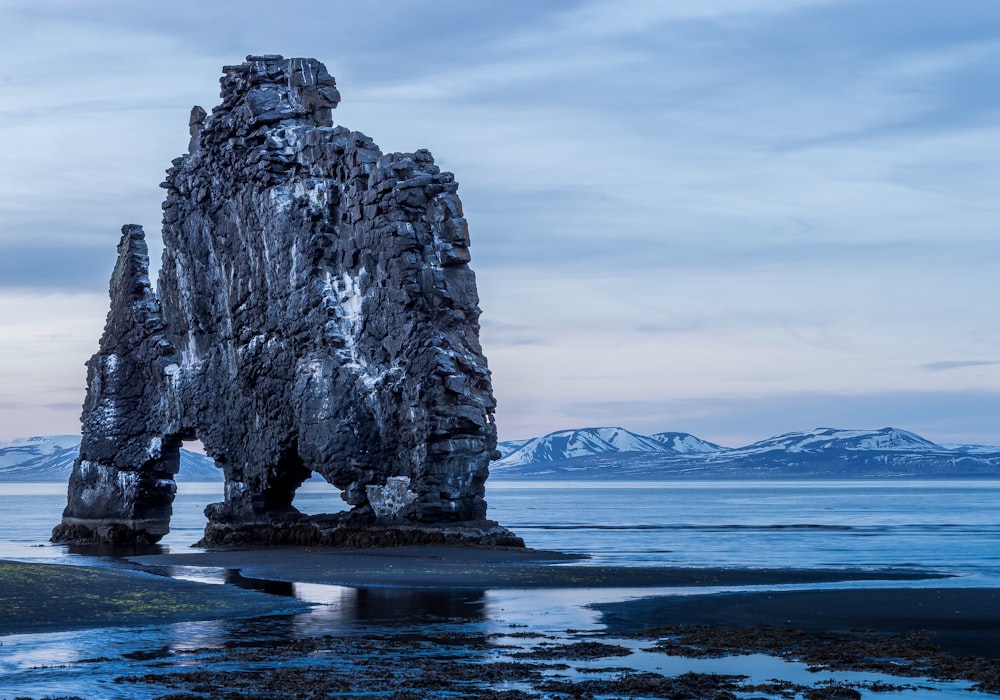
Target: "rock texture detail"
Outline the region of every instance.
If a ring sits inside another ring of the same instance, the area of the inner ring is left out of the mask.
[[[99,352],[90,360],[80,456],[70,479],[68,505],[52,539],[63,542],[155,543],[168,529],[180,444],[196,437],[225,474],[225,501],[208,506],[204,544],[312,544],[360,545],[461,541],[520,546],[520,540],[485,516],[484,485],[496,447],[491,380],[478,338],[478,298],[468,250],[468,229],[453,174],[441,171],[428,151],[383,154],[367,136],[332,124],[331,112],[340,99],[334,80],[319,61],[271,55],[224,68],[222,103],[209,114],[195,106],[190,117],[190,152],[174,161],[164,184],[163,260],[156,293],[149,284],[147,251],[141,227],[125,226],[111,286],[111,308]],[[352,509],[343,514],[307,517],[292,506],[296,488],[315,471],[340,490]]]

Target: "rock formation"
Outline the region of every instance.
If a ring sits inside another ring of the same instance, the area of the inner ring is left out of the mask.
[[[521,546],[521,540],[485,517],[484,484],[496,443],[490,375],[478,339],[478,298],[468,250],[468,229],[453,174],[439,170],[429,151],[383,154],[366,135],[332,124],[331,113],[340,99],[334,80],[319,61],[268,55],[223,68],[222,103],[209,114],[197,106],[191,113],[189,153],[175,160],[164,183],[163,260],[156,291],[151,288],[143,229],[125,225],[110,289],[111,308],[98,353],[89,360],[81,451],[70,480],[68,504],[52,539],[65,542],[141,543],[158,541],[168,530],[181,442],[197,438],[225,474],[225,501],[206,508],[205,545],[301,543],[355,545],[458,541]],[[314,471],[336,487],[353,509],[337,515],[305,516],[292,507],[295,491]]]

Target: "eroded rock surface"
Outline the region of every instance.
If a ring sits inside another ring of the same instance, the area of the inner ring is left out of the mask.
[[[207,507],[206,545],[303,543],[351,545],[457,541],[518,545],[520,540],[485,517],[484,484],[496,443],[490,375],[478,339],[478,298],[468,250],[468,228],[453,175],[438,169],[429,151],[383,154],[366,135],[332,124],[331,115],[340,98],[333,78],[317,60],[261,56],[224,69],[221,104],[209,114],[197,106],[192,112],[190,152],[175,160],[164,183],[163,260],[156,293],[149,286],[146,246],[139,226],[125,226],[111,289],[111,309],[99,352],[90,360],[81,453],[70,482],[68,506],[52,537],[58,541],[155,542],[167,531],[181,441],[198,438],[226,475],[225,501]],[[303,516],[292,505],[295,489],[315,471],[340,490],[353,509],[337,516]]]

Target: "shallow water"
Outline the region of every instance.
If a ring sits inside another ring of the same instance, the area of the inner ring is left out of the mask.
[[[681,482],[649,484],[490,483],[490,515],[524,537],[529,546],[590,554],[596,561],[627,565],[806,567],[899,567],[955,573],[956,579],[933,581],[933,585],[1000,586],[1000,481]],[[85,697],[156,697],[168,689],[141,684],[116,683],[114,678],[202,665],[209,649],[234,648],[252,641],[280,643],[329,635],[428,635],[458,632],[492,640],[486,650],[454,649],[450,652],[468,660],[509,658],[504,645],[532,646],[532,639],[490,636],[522,631],[566,639],[568,630],[600,630],[599,615],[584,605],[657,592],[628,590],[540,591],[495,590],[467,591],[369,589],[297,584],[270,584],[270,593],[293,595],[316,605],[310,612],[291,616],[211,622],[191,622],[141,629],[118,628],[0,637],[0,697],[78,694]],[[65,487],[57,484],[0,484],[0,558],[116,566],[114,558],[82,557],[46,541],[64,506]],[[811,684],[829,676],[848,681],[857,674],[812,674],[805,667],[760,655],[711,660],[682,659],[636,650],[627,658],[572,663],[573,668],[626,666],[673,675],[689,671],[748,674],[759,682],[775,677]],[[204,505],[221,498],[221,484],[180,484],[171,531],[162,544],[168,549],[185,550],[202,535]],[[295,504],[310,514],[343,507],[335,490],[309,482],[298,493]],[[903,696],[980,698],[995,697],[969,692],[964,684],[935,684]],[[222,585],[236,580],[231,572],[208,568],[181,575]],[[405,664],[406,650],[386,650],[386,663]],[[672,595],[705,591],[672,589]],[[263,583],[243,580],[242,585],[264,587]],[[252,668],[266,662],[247,662],[241,668]],[[885,678],[863,673],[861,679]]]
[[[404,668],[431,655],[470,664],[510,661],[513,654],[547,644],[580,640],[580,630],[599,629],[595,615],[577,606],[587,601],[561,592],[532,591],[446,592],[341,589],[322,591],[323,602],[309,613],[247,620],[188,622],[152,628],[120,628],[4,637],[0,649],[0,697],[63,695],[109,698],[153,698],[169,693],[170,687],[125,680],[143,676],[210,669],[218,671],[266,671],[276,667],[314,669],[332,665],[341,673],[367,657],[324,658],[314,653],[278,660],[239,656],[240,649],[333,635],[343,640],[428,640],[424,645],[404,646],[395,641],[377,650],[374,660],[387,669]],[[788,662],[761,654],[713,659],[686,659],[649,651],[650,641],[602,637],[601,642],[621,645],[633,651],[629,656],[569,662],[570,669],[554,667],[546,675],[574,680],[617,677],[618,669],[595,674],[593,670],[627,668],[672,676],[690,672],[745,675],[754,684],[778,678],[810,687],[827,680],[842,682],[883,682],[920,688],[865,697],[929,697],[945,699],[988,700],[993,696],[968,690],[969,684],[898,678],[875,673],[839,672],[812,672],[802,663]],[[478,643],[464,646],[447,635],[460,635]],[[524,687],[514,681],[491,685],[498,689]],[[220,663],[218,649],[234,654]],[[611,599],[617,594],[606,590],[597,597]],[[525,631],[544,636],[523,639]],[[303,591],[305,599],[315,597],[315,592]]]

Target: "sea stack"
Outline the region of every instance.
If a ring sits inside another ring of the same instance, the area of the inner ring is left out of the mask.
[[[181,442],[197,438],[225,475],[225,501],[208,506],[203,545],[305,544],[347,546],[456,542],[523,547],[519,538],[486,517],[484,489],[490,459],[497,457],[491,378],[479,341],[478,295],[470,261],[468,228],[453,175],[440,169],[428,151],[384,154],[367,135],[332,124],[331,113],[341,99],[333,77],[315,60],[265,54],[223,69],[221,103],[208,114],[198,106],[191,111],[189,153],[175,159],[164,183],[163,260],[155,292],[149,281],[147,247],[140,226],[124,226],[110,291],[111,307],[99,351],[89,361],[81,450],[69,483],[68,504],[52,538],[59,542],[131,544],[157,542],[168,530]],[[292,506],[295,490],[315,472],[338,489],[352,509],[335,515],[305,516]]]

